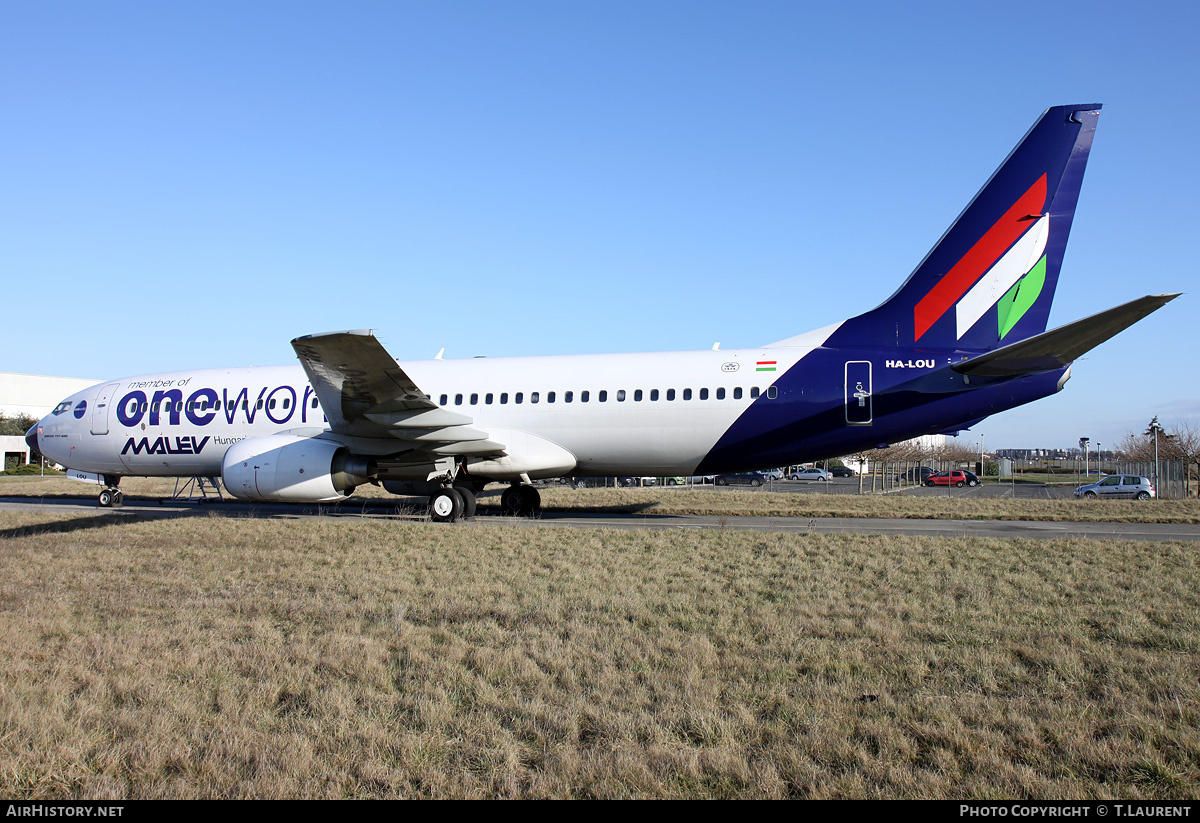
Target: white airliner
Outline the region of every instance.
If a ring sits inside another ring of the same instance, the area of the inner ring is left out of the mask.
[[[572,476],[714,474],[835,457],[931,433],[960,431],[997,412],[1050,395],[1064,387],[1072,361],[1178,295],[1151,295],[1048,332],[1046,326],[1100,106],[1084,105],[1048,109],[897,292],[879,307],[847,321],[757,348],[736,350],[397,362],[367,330],[303,336],[292,341],[300,366],[182,371],[118,379],[73,394],[30,430],[27,439],[36,451],[101,484],[100,505],[119,503],[122,476],[220,477],[229,493],[248,500],[324,502],[344,499],[363,483],[377,483],[399,494],[428,493],[431,518],[448,522],[474,513],[476,492],[489,482],[510,482],[500,501],[507,513],[531,514],[540,507],[533,479]]]

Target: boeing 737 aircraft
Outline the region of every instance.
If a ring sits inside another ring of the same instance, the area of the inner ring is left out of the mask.
[[[291,341],[301,366],[172,372],[117,379],[71,395],[27,433],[31,448],[102,485],[101,506],[119,502],[122,476],[220,477],[229,493],[247,500],[324,502],[345,499],[360,484],[375,483],[400,494],[428,493],[431,518],[448,522],[474,513],[476,492],[489,482],[510,483],[500,500],[507,513],[530,514],[540,509],[533,479],[572,476],[711,474],[798,463],[849,454],[931,433],[957,433],[996,413],[1061,391],[1075,359],[1179,295],[1152,295],[1047,332],[1046,328],[1100,107],[1076,104],[1047,110],[896,293],[879,307],[844,322],[752,349],[656,353],[396,362],[368,330],[309,335]]]

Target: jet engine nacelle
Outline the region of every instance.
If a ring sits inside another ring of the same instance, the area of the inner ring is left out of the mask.
[[[369,468],[365,459],[351,455],[345,447],[333,441],[288,434],[278,434],[239,441],[228,449],[223,459],[222,472],[224,487],[233,495],[242,499],[307,502],[329,502],[343,499],[351,494],[356,486],[368,481]]]

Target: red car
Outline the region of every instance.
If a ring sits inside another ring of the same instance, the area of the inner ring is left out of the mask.
[[[979,484],[979,480],[977,476],[971,472],[962,470],[955,470],[939,473],[928,476],[924,481],[925,486],[948,485],[953,485],[957,487],[968,486],[975,486]]]

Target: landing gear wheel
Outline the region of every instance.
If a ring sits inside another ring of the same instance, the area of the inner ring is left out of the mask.
[[[540,494],[537,489],[531,486],[523,485],[520,488],[520,493],[523,504],[524,514],[531,517],[539,517],[541,513],[541,505]]]
[[[518,516],[522,517],[539,516],[541,509],[540,493],[534,487],[526,485],[511,486],[502,494],[501,505],[503,512],[506,516]]]
[[[464,484],[459,484],[454,486],[454,490],[458,492],[462,498],[464,503],[462,515],[462,519],[473,519],[476,513],[477,503],[476,496],[472,488]]]
[[[501,507],[504,516],[520,516],[523,514],[522,509],[522,502],[519,486],[511,486],[503,492],[501,498]]]
[[[123,503],[123,494],[119,490],[115,490],[113,496],[113,505],[120,507]]]
[[[431,519],[435,522],[455,522],[461,517],[464,509],[464,499],[460,492],[453,488],[443,488],[430,497],[429,510]]]
[[[114,502],[114,492],[109,489],[103,489],[99,494],[98,502],[100,507],[111,507]]]

